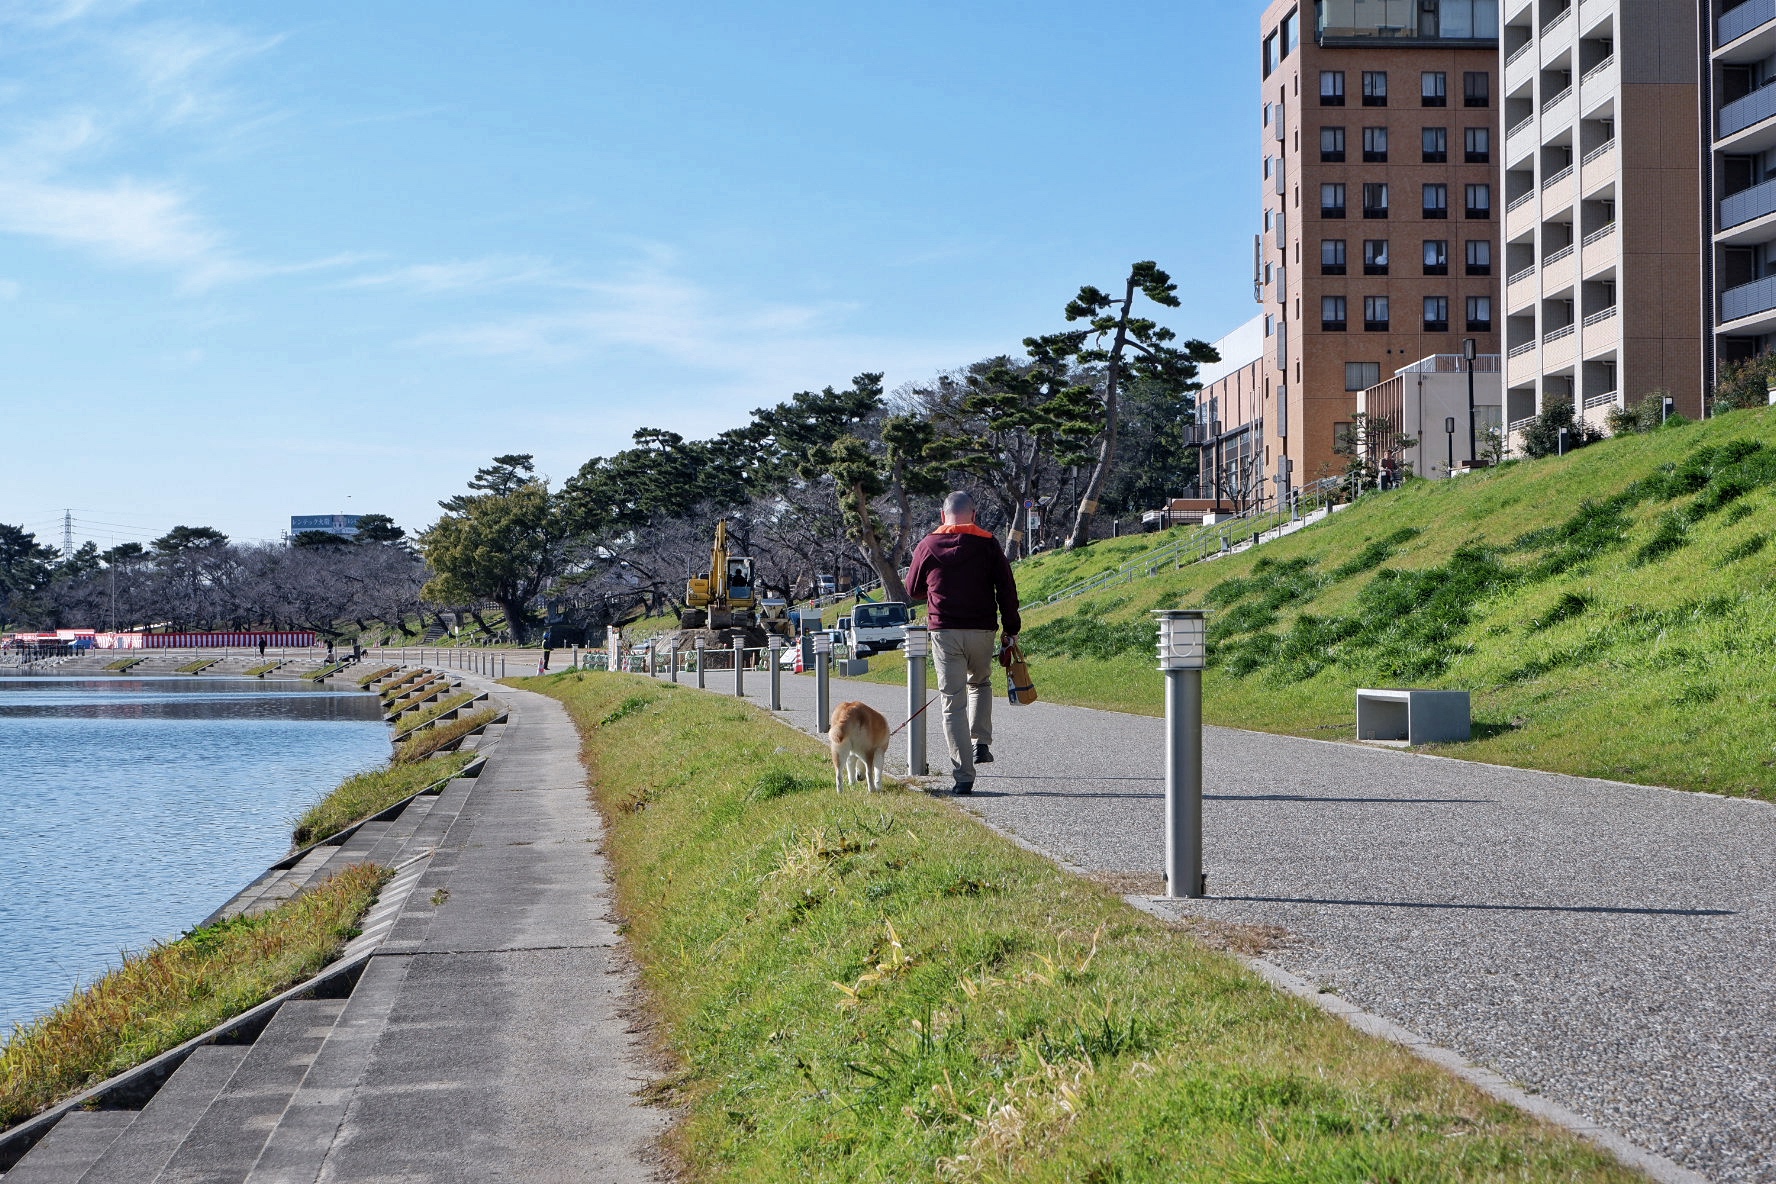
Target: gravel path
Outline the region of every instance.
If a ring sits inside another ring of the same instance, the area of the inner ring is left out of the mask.
[[[1205,860],[1212,899],[1166,906],[1225,921],[1281,926],[1290,938],[1265,956],[1284,967],[1718,1181],[1776,1181],[1776,806],[1231,729],[1210,729],[1205,740]],[[1125,877],[1124,891],[1158,892],[1162,859],[1162,722],[1152,718],[1044,704],[1013,708],[1001,700],[995,710],[997,763],[985,766],[967,807],[990,823],[1084,867]],[[906,717],[904,688],[835,680],[832,698],[870,701],[897,724]],[[814,731],[812,678],[784,676],[785,719]],[[731,694],[732,674],[711,673],[710,690]],[[753,674],[747,697],[763,701],[766,675]],[[932,767],[948,766],[934,726]],[[905,769],[903,732],[890,765]]]

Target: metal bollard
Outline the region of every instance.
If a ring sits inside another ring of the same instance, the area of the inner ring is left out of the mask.
[[[679,646],[675,643],[670,649],[670,679],[675,685],[678,681],[679,667]]]
[[[814,646],[816,689],[816,734],[824,734],[829,730],[831,713],[830,688],[830,666],[832,646],[831,634],[823,631],[814,635]]]
[[[784,647],[784,639],[778,635],[771,635],[768,640],[766,655],[769,665],[769,706],[772,711],[780,711],[782,706],[781,699],[781,653]]]
[[[913,776],[924,776],[928,773],[927,718],[924,712],[926,704],[926,663],[930,642],[928,630],[926,626],[908,625],[903,649],[907,660],[907,747],[908,775]]]
[[[500,659],[500,676],[502,679],[506,677],[506,660],[503,655]]]
[[[695,640],[695,671],[697,679],[697,688],[702,689],[706,688],[705,668],[706,638],[699,636]]]
[[[1158,652],[1160,667],[1166,678],[1167,747],[1166,752],[1166,896],[1173,898],[1198,898],[1207,895],[1202,855],[1202,673],[1205,663],[1206,612],[1199,610],[1164,610],[1154,614],[1160,618]]]
[[[734,666],[734,693],[737,698],[745,696],[744,683],[745,643],[743,638],[737,636],[732,643]]]
[[[647,673],[650,678],[657,677],[657,645],[650,644],[647,656]]]

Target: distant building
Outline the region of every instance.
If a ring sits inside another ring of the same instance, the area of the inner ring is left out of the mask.
[[[293,515],[290,520],[290,534],[292,538],[304,532],[327,532],[351,539],[358,533],[358,524],[362,515],[337,513],[316,515]]]
[[[1499,353],[1498,278],[1499,2],[1493,0],[1273,0],[1261,25],[1262,227],[1254,278],[1266,325],[1261,400],[1261,479],[1250,487],[1266,500],[1345,469],[1338,442],[1349,431],[1359,394],[1415,359],[1459,352],[1470,337],[1481,354]]]
[[[1402,475],[1406,468],[1419,477],[1444,478],[1465,467],[1469,454],[1469,364],[1461,353],[1429,356],[1398,370],[1394,376],[1358,394],[1358,412],[1368,417],[1379,466]],[[1488,432],[1503,432],[1501,358],[1495,355],[1479,355],[1472,363],[1475,451],[1484,458]],[[1347,456],[1355,449],[1354,432],[1336,442],[1336,451]]]
[[[1203,502],[1203,506],[1190,505],[1188,509],[1230,509],[1264,497],[1271,492],[1260,487],[1266,476],[1263,463],[1264,399],[1265,316],[1260,315],[1213,344],[1222,361],[1201,368],[1198,377],[1204,386],[1197,396],[1197,421],[1186,428],[1186,440],[1199,451],[1196,485],[1179,493],[1188,503]]]

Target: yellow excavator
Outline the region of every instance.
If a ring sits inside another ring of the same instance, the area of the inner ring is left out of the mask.
[[[778,598],[759,597],[754,585],[754,559],[729,554],[727,522],[723,520],[717,522],[709,569],[701,576],[688,579],[684,608],[679,615],[683,630],[740,631],[748,635],[749,643],[763,644],[763,634],[773,633],[788,637],[793,633],[786,602]]]

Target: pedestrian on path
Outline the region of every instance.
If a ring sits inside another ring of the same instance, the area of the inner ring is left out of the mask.
[[[928,616],[944,729],[957,794],[972,792],[976,764],[992,762],[991,683],[995,630],[1002,622],[1005,646],[1014,642],[1021,628],[1015,580],[1008,561],[995,536],[977,525],[975,502],[967,492],[950,493],[943,505],[943,524],[915,547],[906,586],[911,600],[928,603]]]

